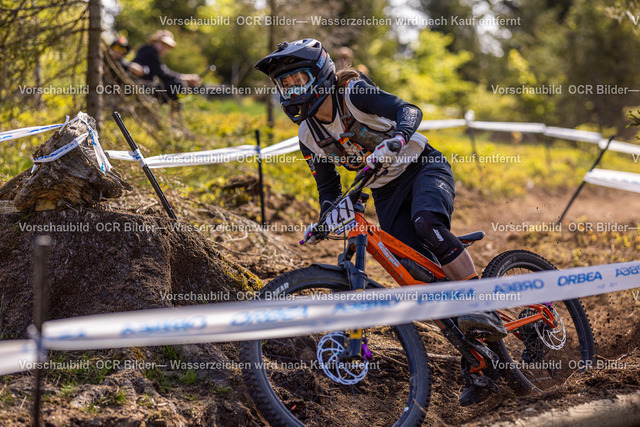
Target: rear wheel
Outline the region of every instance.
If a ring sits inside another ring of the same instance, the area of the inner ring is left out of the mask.
[[[364,330],[363,356],[370,351],[371,359],[342,361],[339,357],[348,344],[349,331],[334,331],[295,337],[245,342],[239,345],[244,377],[250,393],[261,414],[272,425],[352,426],[356,425],[405,426],[420,425],[425,417],[430,395],[430,373],[426,352],[419,335],[412,324],[391,327],[375,327]],[[272,297],[327,294],[350,290],[345,272],[313,266],[284,274],[271,281],[262,291],[262,295]],[[370,281],[366,287],[380,287],[375,283]]]
[[[589,366],[595,355],[595,344],[590,323],[580,299],[573,299],[528,306],[515,307],[498,311],[504,323],[541,314],[548,319],[554,318],[551,326],[542,320],[535,321],[509,331],[509,335],[495,346],[497,351],[510,355],[514,367],[511,371],[512,378],[519,382],[521,388],[547,390],[564,382],[572,373],[583,370]],[[482,277],[499,277],[525,274],[538,271],[557,269],[548,261],[535,253],[522,250],[516,250],[503,253],[494,258],[486,267]]]

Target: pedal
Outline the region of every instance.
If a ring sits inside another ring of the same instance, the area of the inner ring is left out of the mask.
[[[491,390],[492,391],[497,391],[498,387],[492,379],[485,375],[474,374],[470,374],[471,380],[475,386]]]

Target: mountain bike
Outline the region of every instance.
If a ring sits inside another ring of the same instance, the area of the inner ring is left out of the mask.
[[[430,401],[431,377],[427,354],[421,338],[413,323],[404,325],[337,331],[293,337],[243,342],[240,346],[243,375],[250,394],[262,416],[272,425],[300,426],[305,425],[381,425],[410,426],[422,424]],[[433,320],[445,337],[458,351],[473,384],[494,389],[505,383],[518,394],[548,389],[564,382],[573,372],[584,370],[595,356],[593,333],[583,306],[578,299],[510,308],[498,312],[509,335],[502,340],[488,343],[480,330],[462,333],[453,318]],[[367,168],[356,177],[353,184],[321,218],[313,232],[316,238],[346,238],[345,250],[338,258],[338,265],[318,264],[286,273],[272,280],[261,290],[260,297],[267,299],[302,296],[335,298],[340,292],[384,287],[369,278],[364,271],[367,252],[402,286],[448,281],[434,257],[427,257],[367,221],[364,214],[368,194],[361,191],[385,171]],[[482,277],[496,277],[556,269],[551,263],[537,254],[522,250],[514,250],[497,255],[485,268]],[[479,231],[458,237],[465,247],[483,238],[484,232]],[[513,287],[523,289],[538,285],[533,278],[513,282]]]

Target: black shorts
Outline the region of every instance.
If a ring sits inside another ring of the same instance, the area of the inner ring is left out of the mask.
[[[408,166],[404,173],[383,187],[372,190],[377,215],[380,226],[383,230],[427,256],[431,254],[417,236],[413,227],[412,220],[419,211],[428,211],[436,213],[450,230],[455,196],[455,183],[450,165],[444,156],[437,149],[429,152],[425,150],[418,161]]]

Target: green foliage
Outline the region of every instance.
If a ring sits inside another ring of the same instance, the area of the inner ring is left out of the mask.
[[[474,111],[476,120],[501,121],[529,121],[527,115],[520,110],[520,101],[516,95],[505,95],[497,93],[492,90],[485,87],[485,82],[483,81],[476,90],[468,95],[469,99],[469,109]]]
[[[258,72],[252,72],[253,65],[270,50],[267,44],[266,27],[261,25],[242,25],[244,21],[238,21],[237,17],[262,17],[266,12],[256,10],[254,2],[245,0],[217,0],[216,2],[200,9],[197,16],[204,19],[222,17],[228,19],[229,24],[200,26],[196,28],[202,36],[201,40],[204,52],[209,62],[216,65],[218,73],[223,76],[225,81],[235,85],[242,85],[255,82],[256,78],[264,81]]]
[[[53,107],[58,102],[76,101],[77,96],[64,94],[48,95],[42,92],[60,89],[84,85],[85,42],[81,31],[86,22],[86,7],[71,0],[61,0],[57,2],[34,0],[27,5],[17,2],[3,4],[3,19],[0,23],[0,38],[2,42],[0,69],[2,80],[0,87],[0,100],[3,116],[13,119],[18,112],[26,107],[37,108],[44,102],[50,102]]]
[[[217,395],[222,397],[226,397],[231,393],[231,389],[228,385],[222,384],[216,384],[214,385],[213,385],[211,390],[214,395]]]
[[[181,351],[178,346],[170,345],[166,345],[162,347],[162,352],[163,356],[166,360],[173,361],[181,361],[183,360],[183,356]]]
[[[118,360],[115,354],[110,357],[105,356],[104,354],[96,351],[85,352],[78,354],[78,352],[72,352],[60,351],[58,352],[52,352],[50,358],[51,362],[66,367],[66,369],[61,369],[56,371],[59,381],[63,384],[67,385],[71,388],[78,384],[98,384],[103,381],[106,376],[116,371],[117,364],[113,362]]]
[[[468,137],[459,131],[449,130],[428,133],[430,143],[442,151],[450,162],[457,184],[478,190],[488,197],[509,196],[523,196],[526,192],[535,187],[547,189],[572,188],[578,185],[598,154],[598,148],[559,140],[553,141],[548,153],[542,141],[532,143],[492,142],[486,133],[476,133],[478,154],[482,159],[480,172]],[[603,159],[601,164],[603,168],[625,171],[634,171],[637,167],[628,155],[609,152]]]
[[[155,405],[153,398],[146,393],[145,393],[140,397],[138,398],[137,403],[140,407],[141,406],[148,408],[153,408]]]
[[[78,385],[74,383],[67,383],[62,385],[60,389],[60,396],[66,398],[68,398],[74,395],[78,389]]]
[[[616,126],[620,131],[625,127],[624,116],[625,107],[638,103],[634,93],[610,94],[598,92],[598,88],[608,87],[637,88],[640,83],[637,71],[640,66],[640,58],[628,52],[637,52],[640,47],[636,26],[632,20],[613,17],[610,11],[611,2],[603,0],[575,0],[562,2],[551,8],[545,0],[531,0],[513,8],[511,16],[520,18],[521,25],[510,28],[512,36],[502,44],[506,52],[516,51],[526,64],[526,71],[534,80],[523,79],[526,83],[517,83],[540,87],[544,85],[558,85],[562,87],[562,92],[550,95],[518,96],[518,108],[531,120],[543,120],[546,124],[562,125],[572,127],[582,123],[595,123],[600,126]],[[515,78],[522,77],[524,69],[515,70],[513,61],[509,61],[512,67],[496,74],[499,83],[505,85],[516,84]],[[583,93],[570,92],[572,88],[583,88]]]
[[[407,55],[398,54],[390,56],[383,55],[381,51],[386,46],[382,43],[374,44],[370,49],[370,56],[376,60],[374,64],[375,75],[383,89],[387,90],[410,102],[421,104],[427,104],[461,106],[467,104],[466,97],[473,87],[472,83],[465,81],[460,77],[459,70],[465,63],[471,59],[471,53],[464,51],[454,53],[448,52],[448,46],[452,43],[453,37],[423,29],[416,41],[410,45],[411,53]]]
[[[188,370],[180,377],[180,381],[181,383],[189,385],[194,384],[198,381],[198,376],[196,371],[191,369],[189,370]]]
[[[207,57],[203,54],[203,50],[200,43],[202,38],[196,33],[182,31],[180,35],[179,45],[175,48],[170,50],[161,60],[170,68],[181,73],[192,73],[199,74],[205,71],[209,64]]]
[[[145,378],[155,382],[156,387],[159,393],[163,394],[171,390],[174,382],[163,371],[155,367],[151,369],[147,369],[144,373]],[[142,398],[142,403],[138,400],[138,404],[144,406],[149,403],[146,399]]]
[[[0,394],[0,404],[12,405],[15,401],[16,400],[14,395],[9,391],[7,387],[4,387],[2,392]]]

